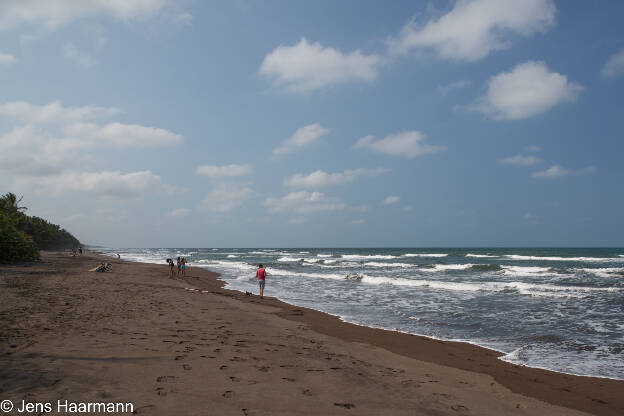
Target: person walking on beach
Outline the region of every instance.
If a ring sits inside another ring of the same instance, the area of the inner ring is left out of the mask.
[[[259,266],[256,272],[256,276],[258,281],[259,286],[260,298],[263,298],[263,292],[265,287],[266,271],[261,263]]]

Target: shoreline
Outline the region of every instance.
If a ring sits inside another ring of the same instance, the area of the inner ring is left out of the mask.
[[[38,329],[17,331],[16,339],[8,339],[8,368],[33,365],[33,360],[40,364],[56,348],[63,352],[68,343],[81,355],[93,355],[95,350],[80,345],[84,337],[99,337],[93,326],[107,323],[100,331],[110,331],[114,339],[136,324],[124,315],[130,313],[141,325],[146,334],[145,351],[157,350],[160,358],[163,344],[151,339],[161,326],[160,320],[175,314],[184,314],[187,318],[170,323],[180,331],[205,330],[203,320],[180,327],[178,322],[193,321],[202,314],[229,316],[231,328],[251,318],[250,327],[211,330],[204,335],[208,341],[192,348],[200,349],[220,339],[218,351],[231,347],[236,355],[220,367],[203,369],[217,378],[222,374],[219,368],[257,359],[267,361],[260,370],[263,377],[269,377],[280,360],[286,362],[278,368],[291,369],[297,375],[273,379],[270,383],[286,383],[284,388],[294,388],[301,382],[314,386],[298,391],[298,401],[289,402],[284,414],[297,412],[301,400],[317,403],[319,414],[344,414],[341,400],[324,407],[313,400],[342,391],[356,407],[354,414],[375,414],[380,402],[396,410],[388,413],[401,414],[397,409],[414,404],[426,414],[513,414],[579,414],[571,409],[598,415],[624,415],[623,382],[619,380],[571,375],[512,364],[498,359],[504,354],[468,343],[437,340],[421,336],[356,325],[320,311],[292,305],[270,297],[263,299],[223,287],[226,283],[215,273],[193,265],[184,281],[167,279],[167,266],[119,260],[107,256],[89,254],[81,258],[69,258],[59,253],[46,253],[42,265],[1,267],[0,274],[4,281],[9,269],[26,278],[31,274],[39,279],[47,274],[38,269],[70,267],[70,271],[60,271],[55,285],[66,285],[66,293],[80,292],[90,308],[64,320],[58,329],[46,323],[40,324],[52,332],[66,333],[71,341],[44,336],[51,333]],[[285,351],[277,357],[259,357],[261,348],[256,348],[256,354],[246,357],[243,345],[257,341],[258,331],[279,342],[262,343]],[[115,354],[115,362],[130,354],[137,342],[120,340],[99,340],[107,346],[101,353]],[[219,353],[194,357],[192,352],[183,353],[157,367],[151,365],[141,371],[149,373],[170,363],[189,362],[188,368],[205,365],[204,356],[216,359]],[[51,395],[53,387],[42,387],[36,382],[13,382],[7,378],[0,386],[5,393],[24,391],[29,386],[41,390],[41,396]],[[113,264],[113,273],[84,273],[85,267],[104,258]],[[121,383],[119,374],[126,374],[134,385],[141,384],[136,373],[128,372],[134,363],[118,367],[113,385]],[[123,301],[129,311],[121,313],[109,312],[98,296],[111,302]],[[246,401],[247,397],[229,397],[234,389],[218,395],[225,409],[237,401]],[[391,403],[375,396],[388,396],[384,386],[392,386],[389,391],[406,393]],[[2,316],[15,326],[24,316],[3,310]],[[230,380],[250,377],[250,364],[245,364]],[[104,317],[117,325],[94,319],[92,308],[102,308]],[[267,321],[275,331],[258,327],[258,313]],[[312,369],[304,370],[300,366],[326,372],[322,381],[315,381]],[[46,291],[32,292],[30,296],[56,296],[54,289]],[[154,320],[150,305],[164,305],[153,310],[165,317]],[[210,387],[211,375],[206,381],[202,374],[196,382]],[[259,409],[257,414],[283,414],[274,410]],[[57,371],[72,373],[76,370],[62,365]],[[189,286],[209,293],[200,293],[182,290]],[[262,401],[257,397],[246,405],[258,406]],[[80,322],[81,336],[75,335],[76,320]],[[140,290],[130,295],[133,288],[150,287],[149,291]],[[186,378],[194,375],[184,367],[182,373]],[[238,340],[232,347],[229,338],[237,334]],[[324,391],[325,382],[333,385],[332,391]],[[377,369],[381,362],[393,370]],[[462,378],[470,388],[456,385]],[[173,388],[168,397],[181,393]],[[10,335],[17,330],[3,327]],[[9,307],[14,300],[3,299]],[[41,313],[46,314],[46,307],[40,305]],[[37,280],[44,288],[46,280]],[[343,356],[349,356],[350,363],[346,363]],[[0,295],[10,296],[4,289]],[[93,284],[84,285],[85,278]],[[301,363],[299,356],[308,357]],[[345,372],[338,378],[337,371]],[[156,407],[164,410],[162,403]]]
[[[348,335],[353,332],[360,333],[347,340],[354,342],[368,342],[396,353],[412,358],[423,359],[421,353],[413,353],[393,342],[384,341],[380,343],[374,340],[381,338],[391,338],[395,334],[407,343],[415,341],[410,337],[415,337],[419,343],[428,344],[437,344],[441,343],[451,350],[446,357],[442,354],[428,354],[424,360],[464,370],[480,372],[490,375],[513,391],[529,395],[556,405],[566,405],[570,403],[565,399],[553,399],[548,392],[543,392],[508,377],[503,374],[509,371],[519,376],[522,368],[528,374],[523,374],[525,381],[535,380],[540,376],[551,378],[560,377],[564,379],[558,382],[551,393],[559,389],[568,389],[564,384],[574,378],[581,378],[588,381],[593,385],[597,383],[602,387],[609,389],[606,385],[602,385],[600,381],[621,383],[620,391],[624,391],[624,380],[612,378],[571,374],[563,372],[511,363],[500,358],[508,353],[465,341],[435,339],[425,335],[413,334],[396,330],[372,327],[346,321],[339,316],[303,306],[293,305],[273,297],[265,297],[285,308],[295,307],[304,310],[311,315],[311,319],[302,319],[285,313],[277,315],[284,318],[308,324],[316,331],[328,335],[345,339],[340,330],[329,330],[325,324],[325,319],[339,322],[337,326],[344,324],[346,328],[353,327],[352,331],[347,330]],[[219,278],[221,274],[202,266],[191,266],[213,273],[220,283],[223,290],[244,294],[240,291],[226,288],[227,282]],[[493,356],[501,366],[490,363],[486,364],[470,365],[474,361],[479,361],[485,357],[489,362]],[[468,351],[479,354],[478,360],[470,357]],[[459,359],[448,359],[459,354],[454,350],[462,350]],[[367,340],[367,332],[378,336]],[[606,400],[598,399],[594,403],[609,402]],[[583,406],[578,409],[588,411],[587,407]],[[622,414],[624,414],[624,398],[622,404]],[[129,260],[127,261],[133,263],[142,263]],[[617,394],[617,388],[612,392]]]
[[[337,318],[344,323],[368,328],[375,329],[420,337],[434,341],[448,342],[465,344],[488,350],[497,354],[500,361],[510,365],[524,367],[531,369],[536,369],[569,376],[580,377],[584,377],[617,381],[624,381],[624,378],[619,378],[596,375],[578,374],[555,370],[544,367],[513,363],[502,358],[509,353],[492,347],[468,340],[456,339],[446,339],[429,336],[424,334],[412,333],[392,328],[370,326],[356,322],[345,320],[342,316],[309,307],[292,304],[278,298],[274,298],[277,300],[291,306],[303,308],[326,314],[329,316]],[[228,282],[219,278],[220,273],[212,270],[208,267],[201,265],[190,265],[193,267],[199,268],[216,274],[218,279],[223,283],[223,289],[233,291],[239,293],[245,293],[241,290],[227,288]],[[133,263],[160,265],[160,263],[135,260],[123,260]],[[93,250],[104,257],[109,257],[106,253]],[[519,247],[509,247],[512,249]],[[110,258],[116,258],[111,256]]]

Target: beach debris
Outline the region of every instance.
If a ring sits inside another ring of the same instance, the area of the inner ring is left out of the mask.
[[[357,273],[350,273],[345,276],[345,279],[350,280],[356,281],[360,281],[362,280],[364,276]]]
[[[102,263],[98,266],[88,270],[90,272],[107,272],[112,271],[112,265],[109,263]]]
[[[347,408],[345,409],[350,409],[356,407],[354,404],[350,403],[339,403],[335,402],[334,405],[340,407]]]

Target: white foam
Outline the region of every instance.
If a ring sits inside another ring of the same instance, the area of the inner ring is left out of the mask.
[[[344,280],[346,276],[345,274],[329,273],[318,273],[296,272],[288,270],[276,269],[271,269],[268,273],[269,275],[280,276],[287,276],[303,278],[317,278],[339,280]]]
[[[449,256],[445,253],[409,253],[402,256],[407,257],[424,257],[437,258]]]
[[[317,257],[321,257],[323,258],[327,257],[331,257],[334,255],[330,254],[317,254]]]
[[[619,274],[624,272],[624,268],[582,268],[580,269],[576,269],[584,272],[596,275],[596,276],[608,278],[614,277],[614,274]]]
[[[202,259],[197,262],[208,267],[214,267],[231,270],[240,271],[252,271],[256,269],[256,267],[244,262],[229,261],[213,260],[204,260]]]
[[[388,267],[395,267],[404,268],[415,267],[417,266],[413,264],[403,263],[394,263],[372,262],[367,262],[363,264],[365,265],[363,266],[373,267],[377,267],[381,268]]]
[[[469,253],[465,255],[465,257],[482,258],[499,258],[499,256],[492,255],[476,254]]]
[[[547,267],[534,267],[512,266],[500,266],[503,270],[503,274],[511,276],[539,276],[554,275],[558,273],[552,271],[552,269]]]
[[[286,257],[281,257],[276,260],[279,262],[297,262],[301,260],[300,258],[297,258],[285,256]]]
[[[379,259],[391,259],[396,258],[396,256],[390,255],[359,255],[355,254],[351,255],[346,254],[341,256],[343,259],[352,260],[358,260]]]
[[[565,261],[588,262],[604,262],[619,261],[623,261],[623,259],[615,258],[608,258],[586,257],[551,257],[535,256],[515,255],[510,255],[504,256],[513,260],[526,260],[549,261]]]
[[[436,272],[450,270],[465,270],[475,265],[473,264],[452,264],[448,265],[438,264],[431,268],[423,268],[419,269],[420,271],[427,272]]]
[[[240,257],[238,255],[230,254],[225,257],[230,258],[236,258]]]

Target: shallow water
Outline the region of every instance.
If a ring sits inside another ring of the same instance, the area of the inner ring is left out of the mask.
[[[266,295],[277,297],[289,303],[316,309],[336,315],[349,322],[443,339],[466,341],[505,352],[505,361],[568,373],[624,379],[624,249],[334,249],[330,248],[258,249],[163,248],[159,249],[102,249],[107,254],[119,253],[127,260],[164,264],[166,257],[185,256],[190,265],[218,271],[231,289],[258,292],[254,272],[259,262],[268,268]]]

